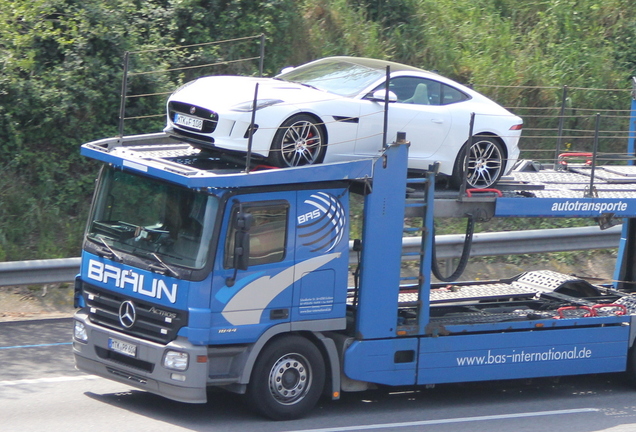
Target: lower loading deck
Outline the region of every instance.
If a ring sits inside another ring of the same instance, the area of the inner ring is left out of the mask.
[[[625,315],[636,315],[636,296],[609,286],[595,285],[576,277],[549,271],[531,271],[512,278],[486,282],[467,282],[431,285],[428,298],[419,297],[417,285],[401,287],[399,297],[398,333],[427,335],[441,334],[439,328],[454,334],[462,332],[500,331],[505,328],[539,328],[543,326],[592,326],[630,320]],[[499,190],[472,190],[462,196],[461,191],[435,190],[434,217],[465,217],[469,215],[477,220],[487,220],[493,217],[562,217],[593,218],[601,227],[610,226],[621,218],[636,218],[636,166],[600,166],[593,168],[586,164],[561,165],[557,170],[523,160],[513,171],[498,184]],[[411,204],[425,195],[414,188],[407,198]],[[414,207],[407,210],[406,217],[424,216],[424,212]],[[422,266],[424,280],[429,271]]]
[[[399,292],[398,325],[393,337],[381,339],[365,339],[363,334],[356,334],[356,339],[346,351],[344,370],[347,377],[354,380],[391,385],[425,385],[460,382],[528,378],[595,373],[634,371],[628,360],[632,319],[636,312],[636,297],[607,287],[594,285],[578,278],[550,271],[531,271],[507,280],[484,282],[472,282],[433,286],[427,299],[418,299],[418,294],[406,286]]]
[[[430,306],[429,327],[438,328],[453,325],[468,325],[504,322],[569,319],[618,316],[636,314],[636,297],[605,286],[594,285],[584,280],[571,276],[551,271],[531,271],[509,279],[485,282],[470,282],[432,285],[429,298]],[[399,302],[398,325],[406,327],[417,324],[418,304],[418,293],[406,287],[399,293]]]

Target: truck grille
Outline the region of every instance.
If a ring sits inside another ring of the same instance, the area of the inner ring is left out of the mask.
[[[109,291],[102,290],[88,284],[84,284],[83,288],[85,300],[89,310],[89,317],[92,323],[114,329],[125,334],[160,343],[167,343],[175,339],[178,331],[187,324],[187,312],[161,307],[157,307],[149,303],[117,295]],[[135,307],[136,317],[134,324],[128,328],[124,327],[120,321],[119,314],[121,304],[126,301],[131,301]]]
[[[203,120],[203,126],[200,131],[180,125],[174,125],[180,129],[196,131],[195,132],[208,134],[215,131],[218,121],[218,115],[216,112],[203,108],[180,102],[169,102],[168,111],[170,118],[174,120],[175,113],[186,115],[186,116],[199,118]]]

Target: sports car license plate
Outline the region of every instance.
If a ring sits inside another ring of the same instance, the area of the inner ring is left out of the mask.
[[[203,120],[192,117],[187,116],[177,113],[176,113],[174,117],[174,123],[179,125],[198,130],[202,130],[203,124]]]
[[[109,338],[108,341],[108,347],[113,351],[132,357],[136,357],[137,346],[117,339]]]

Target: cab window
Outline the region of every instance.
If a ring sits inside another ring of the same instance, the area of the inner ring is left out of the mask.
[[[250,240],[249,247],[249,266],[280,262],[285,258],[285,248],[287,236],[288,220],[288,211],[289,207],[287,203],[279,203],[275,204],[243,205],[241,211],[251,214],[253,221],[249,231]],[[225,252],[224,267],[229,268],[233,267],[234,251],[234,245],[237,229],[234,224],[229,231],[225,244]],[[232,219],[234,222],[239,211],[239,205],[232,208]]]

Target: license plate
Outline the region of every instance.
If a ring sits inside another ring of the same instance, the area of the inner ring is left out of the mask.
[[[198,130],[202,130],[203,126],[203,120],[188,116],[183,115],[178,113],[176,113],[174,117],[174,123],[179,125]]]
[[[113,351],[132,357],[136,357],[137,346],[117,339],[109,338],[108,341],[108,347]]]

